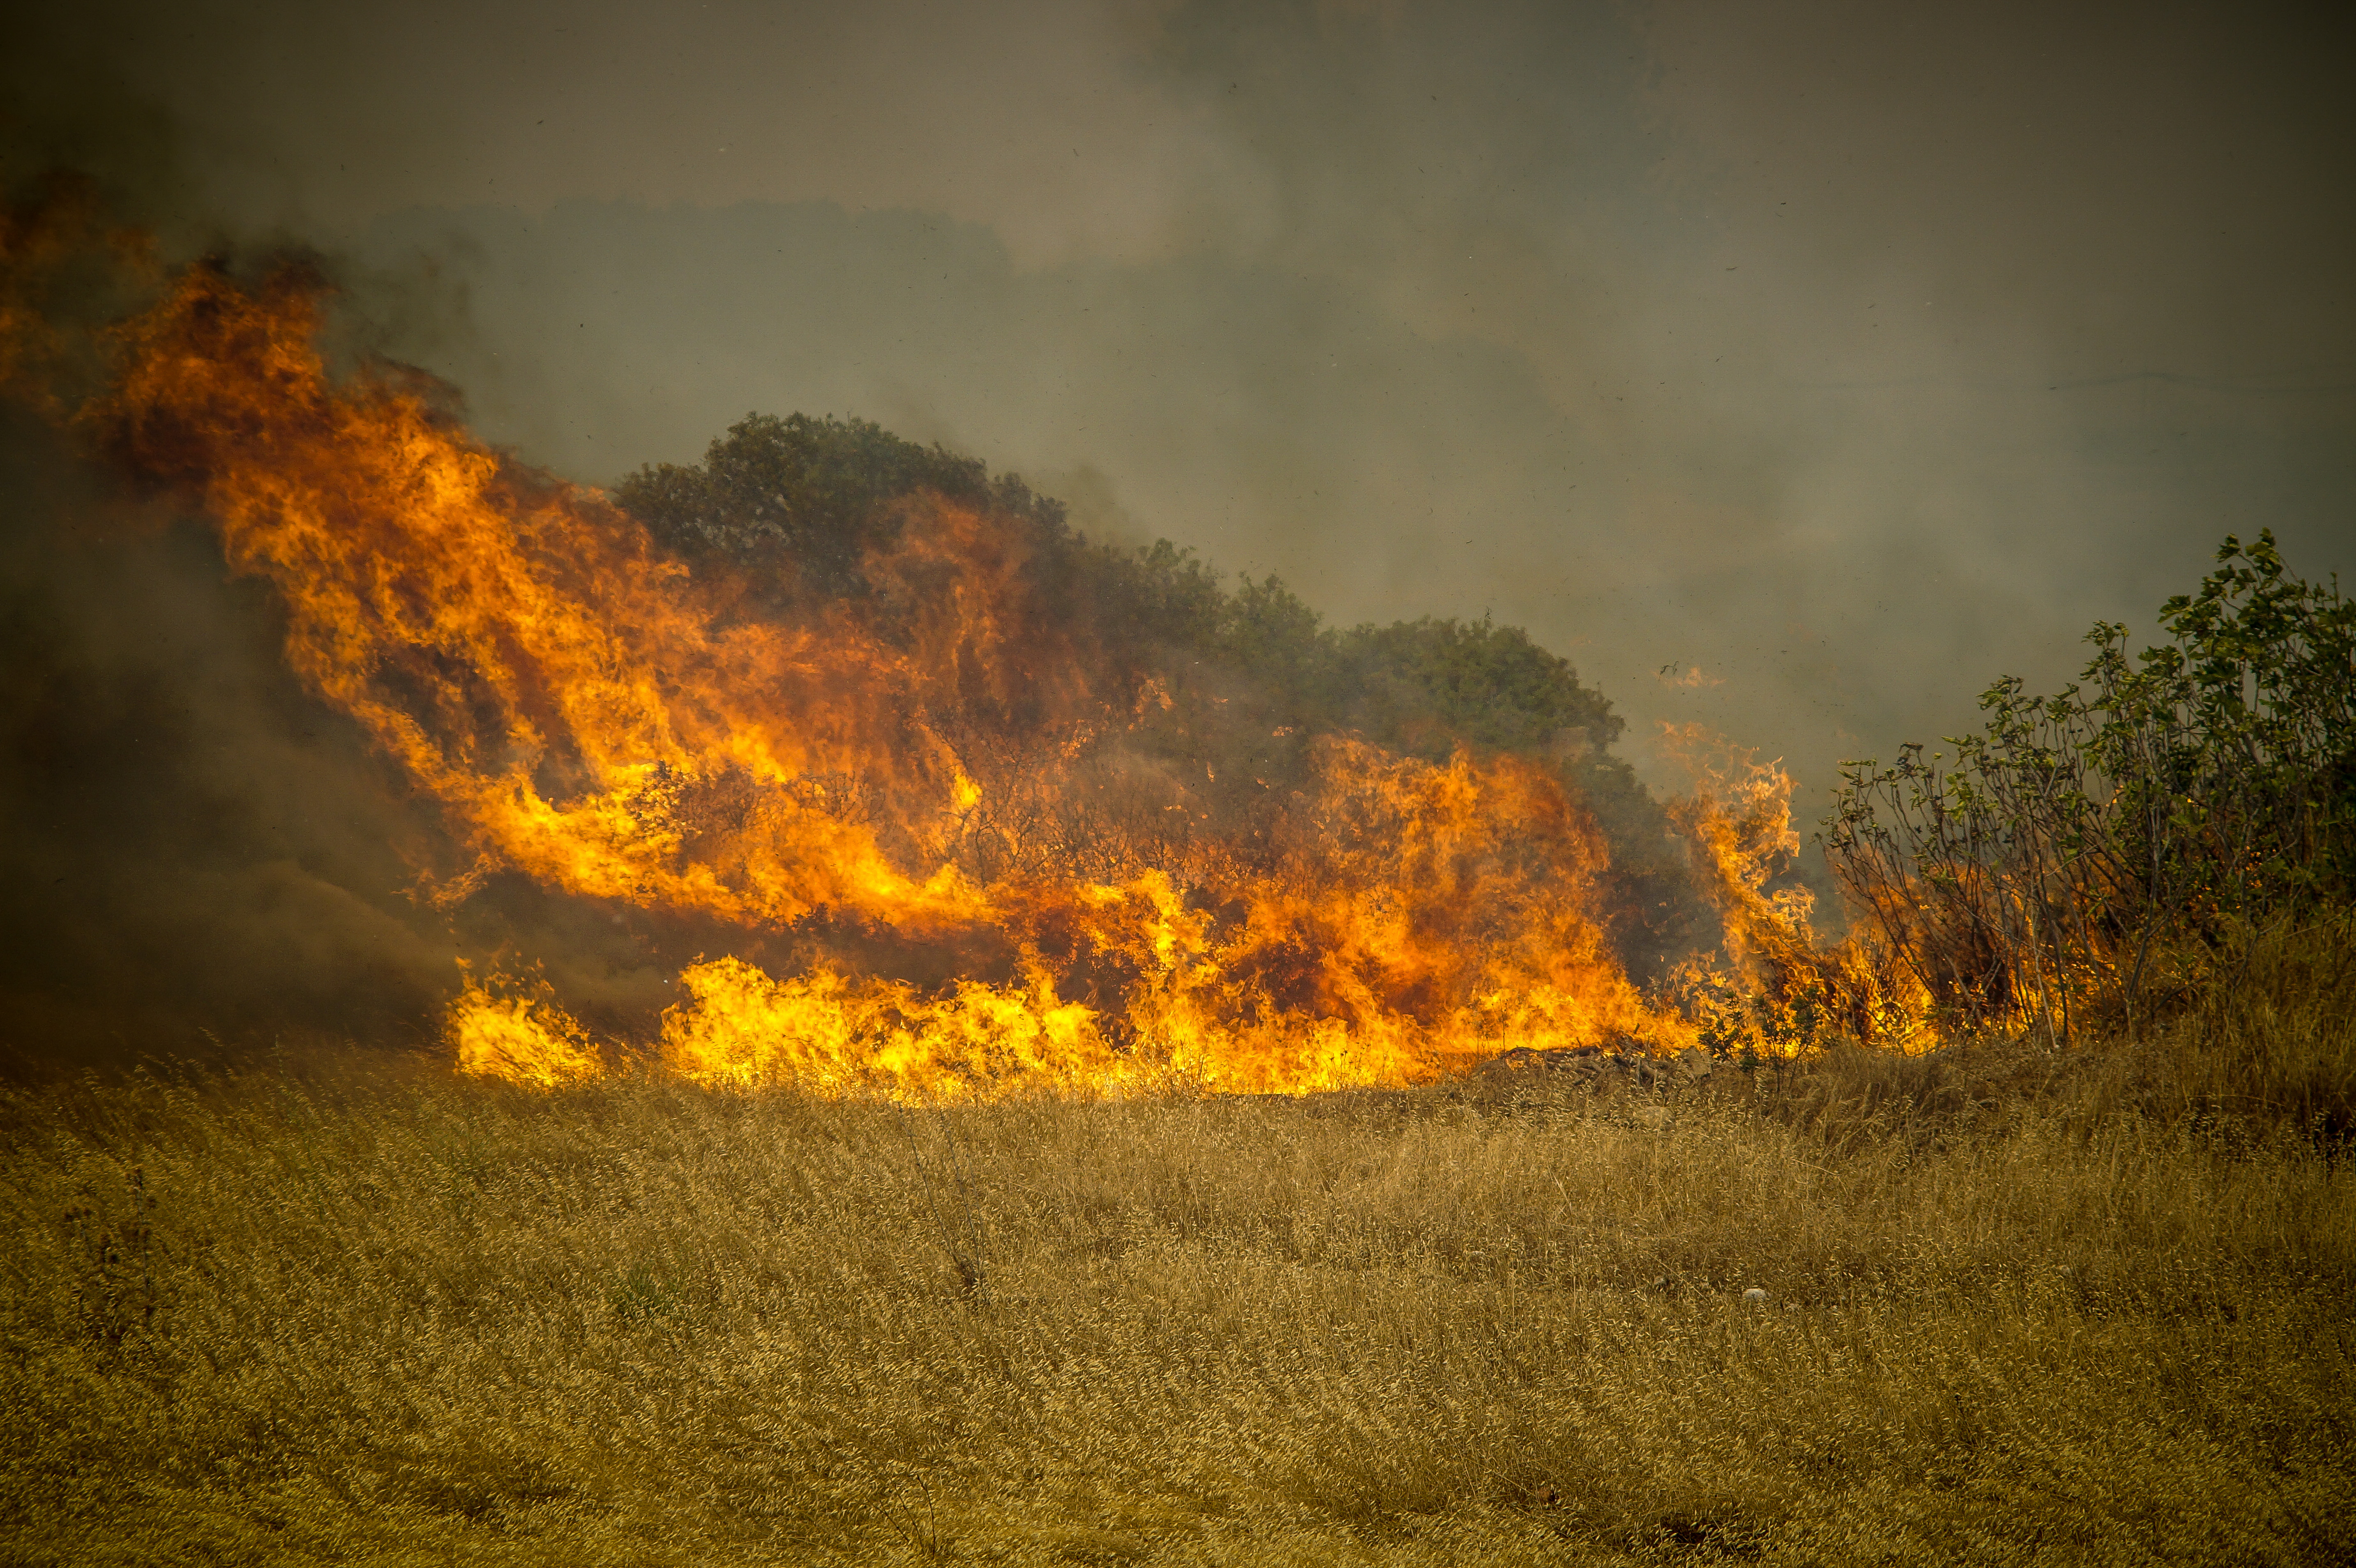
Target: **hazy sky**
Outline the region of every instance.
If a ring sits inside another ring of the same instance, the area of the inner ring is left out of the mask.
[[[2098,616],[2149,632],[2158,602],[2197,582],[2220,536],[2272,527],[2307,575],[2356,566],[2356,52],[2344,10],[2245,5],[1098,4],[230,5],[84,6],[11,53],[11,174],[59,156],[131,181],[177,234],[297,238],[339,254],[381,347],[456,379],[485,433],[573,477],[603,483],[646,460],[685,461],[747,411],[853,413],[1024,473],[1093,529],[1178,539],[1228,571],[1278,571],[1336,621],[1493,613],[1569,656],[1632,719],[1631,755],[1655,720],[1698,719],[1826,784],[1835,760],[1969,725],[1975,694],[1999,672],[2063,679]]]

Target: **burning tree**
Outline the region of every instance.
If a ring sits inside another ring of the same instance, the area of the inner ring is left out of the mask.
[[[646,469],[613,497],[531,471],[475,442],[416,374],[384,366],[333,379],[316,349],[321,289],[299,268],[250,284],[201,266],[158,283],[155,303],[112,331],[112,385],[77,417],[121,463],[203,510],[232,569],[268,580],[285,607],[285,657],[311,692],[350,717],[446,821],[456,858],[424,880],[434,899],[458,906],[506,878],[637,919],[654,944],[725,952],[684,964],[659,1049],[674,1069],[711,1080],[789,1075],[818,1085],[947,1095],[1173,1081],[1259,1091],[1418,1082],[1519,1045],[1687,1041],[1685,1021],[1648,1001],[1621,956],[1629,930],[1657,939],[1657,916],[1624,917],[1630,883],[1592,802],[1634,786],[1606,750],[1619,721],[1568,665],[1511,629],[1430,621],[1335,634],[1274,580],[1227,592],[1183,552],[1092,545],[1019,483],[856,422],[747,420],[697,469]],[[469,980],[452,1008],[449,1034],[471,1068],[549,1084],[596,1070],[590,1034],[551,997]]]

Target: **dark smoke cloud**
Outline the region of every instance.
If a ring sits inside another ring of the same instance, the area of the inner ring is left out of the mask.
[[[305,702],[280,669],[271,605],[249,585],[228,585],[218,552],[193,528],[159,529],[60,460],[48,432],[19,426],[0,452],[7,509],[0,537],[0,791],[10,822],[0,874],[11,891],[0,939],[0,1010],[8,1046],[28,1054],[122,1041],[151,1050],[189,1046],[197,1029],[413,1026],[454,952],[401,907],[399,844],[418,836],[392,789],[330,717]]]
[[[425,1041],[466,957],[484,969],[540,958],[607,1024],[645,1028],[668,997],[667,976],[634,936],[507,880],[450,915],[421,896],[420,875],[446,869],[457,850],[353,725],[305,693],[284,667],[282,614],[262,584],[231,579],[209,532],[92,473],[48,428],[16,420],[0,445],[0,795],[11,829],[0,842],[0,1053],[20,1063],[194,1051],[314,1035]]]

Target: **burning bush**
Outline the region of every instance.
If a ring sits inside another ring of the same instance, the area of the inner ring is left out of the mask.
[[[1608,750],[1621,721],[1569,666],[1512,629],[1432,620],[1336,633],[1274,580],[1227,589],[1183,551],[1092,544],[1019,482],[855,421],[747,420],[698,467],[642,470],[613,498],[526,468],[470,438],[436,387],[394,366],[331,378],[317,348],[323,292],[314,271],[287,267],[250,283],[202,265],[155,283],[152,304],[107,331],[109,383],[72,417],[118,464],[207,517],[231,569],[267,581],[284,609],[285,661],[311,694],[348,718],[446,826],[420,860],[420,896],[454,912],[519,882],[611,918],[685,987],[662,1024],[662,1059],[697,1077],[799,1072],[828,1082],[949,1095],[1171,1081],[1265,1092],[1422,1081],[1518,1045],[1687,1041],[1683,1020],[1646,1001],[1623,955],[1658,959],[1676,885],[1659,814]],[[608,1021],[468,981],[449,1013],[448,1033],[468,1069],[549,1083],[599,1069]]]

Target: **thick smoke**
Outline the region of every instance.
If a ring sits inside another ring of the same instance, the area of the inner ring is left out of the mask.
[[[4,100],[47,124],[49,154],[116,169],[175,225],[285,233],[444,280],[451,311],[383,312],[404,357],[468,388],[481,431],[571,478],[607,483],[644,460],[683,462],[748,409],[858,414],[1023,472],[1056,494],[1088,465],[1103,516],[1126,512],[1231,570],[1276,571],[1337,621],[1491,612],[1582,661],[1633,722],[1699,720],[1785,758],[1810,789],[1843,757],[1952,731],[1997,673],[2066,679],[2093,618],[2147,619],[2225,533],[2271,527],[2308,571],[2344,566],[2356,319],[2340,281],[2355,220],[2347,18],[2297,6],[1874,8],[1823,0],[1732,16],[1690,4],[1233,4],[1226,0],[1065,0],[1009,9],[900,0],[876,6],[427,6],[369,10],[199,3],[51,8],[13,36]]]
[[[0,457],[8,503],[0,535],[0,806],[12,828],[0,844],[0,877],[11,890],[0,939],[0,1041],[19,1057],[74,1060],[201,1048],[205,1030],[234,1044],[325,1033],[396,1042],[426,1039],[466,958],[486,967],[523,951],[560,965],[552,976],[601,1022],[645,1024],[668,997],[668,977],[609,923],[507,878],[449,914],[435,909],[423,881],[455,859],[443,827],[350,721],[304,692],[284,664],[284,613],[263,584],[230,577],[209,528],[111,494],[41,431],[16,423]]]
[[[483,966],[547,955],[590,1017],[643,1027],[664,1001],[668,977],[612,925],[505,877],[446,913],[429,894],[459,855],[442,825],[348,719],[307,694],[286,667],[284,611],[265,584],[230,572],[210,523],[137,483],[109,459],[74,408],[102,375],[107,323],[158,275],[146,244],[88,180],[51,175],[28,185],[6,219],[7,357],[0,366],[0,811],[10,827],[0,847],[0,1048],[19,1063],[76,1061],[328,1034],[396,1042],[426,1038],[466,960]]]
[[[5,839],[6,930],[0,937],[0,1013],[15,1048],[43,1051],[115,1037],[145,1048],[185,1046],[195,1024],[227,1032],[296,1028],[377,1032],[414,1019],[449,965],[453,945],[398,894],[411,876],[399,851],[423,831],[345,726],[305,699],[281,667],[273,606],[253,583],[232,583],[204,531],[135,518],[18,430],[5,458],[9,504],[0,569],[0,667],[7,671],[0,792],[12,829]]]

